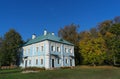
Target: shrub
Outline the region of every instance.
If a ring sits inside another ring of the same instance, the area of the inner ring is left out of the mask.
[[[45,68],[43,66],[42,68],[36,67],[28,67],[22,70],[24,71],[28,71],[26,70],[33,71],[38,71],[45,70]]]
[[[73,67],[59,67],[62,69],[71,69]]]

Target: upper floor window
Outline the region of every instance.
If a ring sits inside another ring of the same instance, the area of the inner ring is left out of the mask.
[[[65,48],[65,52],[67,52],[67,48]]]
[[[53,46],[51,46],[51,51],[55,51],[55,47]]]
[[[68,53],[68,49],[66,48],[65,47],[65,52]]]
[[[53,51],[54,46],[51,46],[51,51]]]
[[[44,49],[42,45],[41,47],[41,51],[45,50]]]
[[[69,49],[69,52],[72,53],[72,49]]]
[[[57,47],[57,52],[60,52],[60,47]]]

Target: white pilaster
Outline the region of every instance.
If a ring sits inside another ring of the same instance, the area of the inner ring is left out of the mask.
[[[45,41],[44,44],[45,42],[45,58],[44,56],[45,60],[45,68],[48,69],[50,68],[50,57],[49,53],[50,55],[49,48],[49,41]]]

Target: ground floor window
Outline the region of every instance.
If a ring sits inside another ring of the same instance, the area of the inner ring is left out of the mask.
[[[43,59],[41,59],[41,65],[43,65]]]
[[[66,64],[68,64],[68,59],[65,60]]]
[[[29,66],[31,64],[31,60],[29,60]]]
[[[60,59],[58,57],[57,61],[59,65],[60,62]]]
[[[70,59],[70,66],[72,66],[72,59]]]
[[[27,66],[27,60],[25,60],[25,69]]]
[[[36,59],[36,65],[38,65],[38,59]]]

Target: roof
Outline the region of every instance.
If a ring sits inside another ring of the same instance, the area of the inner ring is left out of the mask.
[[[25,46],[36,43],[41,42],[47,40],[56,42],[65,44],[69,45],[73,45],[71,46],[75,45],[57,36],[53,35],[50,33],[48,33],[48,34],[36,37],[35,39],[32,39],[25,43],[23,46]]]

